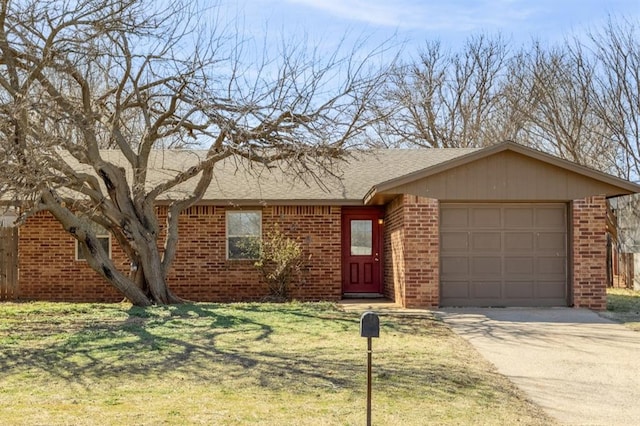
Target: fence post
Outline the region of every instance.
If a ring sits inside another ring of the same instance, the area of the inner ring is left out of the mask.
[[[17,284],[17,228],[13,227],[4,227],[0,226],[0,300],[7,300],[11,299],[15,296]]]

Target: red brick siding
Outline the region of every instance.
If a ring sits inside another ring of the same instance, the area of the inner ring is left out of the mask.
[[[397,198],[389,204],[386,211],[385,224],[385,295],[390,298],[393,294],[394,300],[406,307],[437,307],[439,303],[439,205],[437,200],[409,195],[404,195]]]
[[[439,204],[437,200],[414,196],[404,195],[405,251],[406,307],[439,307]]]
[[[606,310],[606,201],[604,196],[594,196],[585,199],[574,200],[572,204],[572,255],[573,303],[575,307],[581,307],[596,310]]]
[[[180,236],[176,258],[169,276],[170,287],[180,296],[195,301],[220,301],[259,300],[267,295],[266,287],[251,261],[226,261],[226,207],[197,206],[182,214],[179,222]],[[20,229],[19,250],[20,267],[19,298],[26,299],[79,301],[118,301],[123,297],[83,262],[75,261],[74,241],[49,214],[39,214],[32,218]],[[246,210],[261,210],[263,214],[263,233],[276,221],[284,232],[302,243],[306,261],[303,284],[294,290],[294,297],[304,300],[337,300],[341,298],[340,207],[318,206],[266,206]],[[128,269],[128,261],[114,242],[112,249],[114,260],[123,271]],[[159,208],[159,217],[163,222],[167,210]]]
[[[384,279],[383,292],[385,297],[400,303],[404,306],[405,301],[404,240],[404,218],[403,197],[399,196],[386,206],[384,222],[384,245],[383,249],[384,257]]]
[[[171,287],[179,295],[195,301],[228,301],[260,299],[266,295],[266,288],[250,261],[226,261],[225,207],[197,206],[180,217],[180,238],[177,255],[169,278]],[[438,201],[404,194],[386,206],[384,242],[384,295],[408,307],[436,307],[439,303],[439,234]],[[75,242],[50,215],[42,213],[31,217],[19,231],[19,277],[18,298],[25,299],[80,301],[119,301],[122,296],[82,261],[75,261]],[[304,300],[337,300],[341,298],[341,211],[339,207],[317,206],[269,206],[256,208],[263,212],[263,231],[276,221],[282,230],[301,241],[308,262],[303,285],[294,291],[294,297]],[[572,202],[572,259],[571,263],[573,300],[575,306],[600,310],[606,308],[606,268],[605,197],[597,196]],[[112,252],[116,265],[125,272],[129,266],[126,257],[114,242]],[[165,213],[161,208],[159,217],[164,218]]]
[[[17,298],[29,300],[67,301],[80,302],[93,301],[100,302],[113,302],[122,300],[122,295],[92,270],[85,261],[75,261],[75,241],[52,216],[46,213],[38,213],[28,219],[25,225],[19,228],[18,254],[19,272]],[[112,256],[117,266],[123,271],[129,267],[126,258],[112,241]]]

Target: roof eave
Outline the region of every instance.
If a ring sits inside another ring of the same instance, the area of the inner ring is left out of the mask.
[[[300,205],[307,206],[359,206],[363,205],[362,199],[205,199],[197,203],[198,205],[221,206],[237,207],[252,206],[273,206],[277,205],[282,206],[296,206]],[[172,200],[165,200],[161,199],[156,202],[157,205],[169,205]]]

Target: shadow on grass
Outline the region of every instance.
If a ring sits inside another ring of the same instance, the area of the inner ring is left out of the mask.
[[[177,306],[146,308],[131,308],[116,319],[92,321],[90,312],[81,317],[52,324],[37,322],[26,325],[17,324],[15,332],[23,335],[4,347],[0,357],[0,377],[11,374],[42,375],[46,377],[56,377],[81,385],[100,379],[139,378],[178,373],[189,379],[234,383],[238,380],[248,380],[256,386],[278,389],[326,390],[361,387],[366,360],[366,351],[353,349],[360,343],[358,332],[358,316],[328,307],[316,307],[308,304],[294,305],[248,304],[228,306],[211,304],[186,304]],[[395,389],[412,392],[417,379],[441,385],[441,392],[476,386],[483,378],[467,370],[464,363],[452,364],[437,361],[428,363],[428,356],[421,359],[380,359],[375,378],[381,383],[392,384]],[[441,323],[402,317],[387,321],[381,319],[386,332],[414,336],[426,332],[443,336],[448,332]],[[296,333],[288,345],[275,342],[274,333]]]

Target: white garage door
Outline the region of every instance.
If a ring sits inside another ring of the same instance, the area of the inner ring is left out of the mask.
[[[566,306],[567,280],[567,213],[565,204],[441,204],[440,251],[441,306]]]

